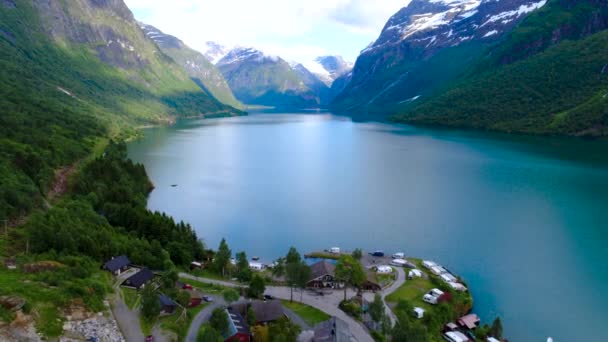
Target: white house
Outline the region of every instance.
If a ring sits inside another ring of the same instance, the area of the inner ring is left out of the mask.
[[[424,317],[424,313],[425,311],[424,309],[419,307],[415,307],[413,311],[416,318],[420,319]]]
[[[333,247],[331,248],[330,249],[330,253],[335,254],[340,254],[340,248],[338,247]]]
[[[395,259],[390,262],[391,265],[401,267],[405,267],[408,263],[408,261],[404,259]]]
[[[264,269],[264,265],[262,263],[256,262],[249,262],[249,268],[256,271],[260,271]]]
[[[415,269],[413,269],[408,272],[408,278],[412,279],[415,278],[419,278],[423,276],[423,274],[421,270]]]
[[[385,265],[381,265],[376,267],[376,272],[379,274],[389,274],[393,272],[393,271],[392,267]]]
[[[433,267],[437,266],[437,264],[436,263],[432,261],[424,260],[422,263],[422,264],[425,268],[430,269]]]

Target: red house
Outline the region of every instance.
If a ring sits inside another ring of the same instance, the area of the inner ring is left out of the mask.
[[[227,310],[226,310],[229,320],[229,331],[224,337],[225,342],[251,342],[251,333],[248,326],[243,318],[239,313]]]

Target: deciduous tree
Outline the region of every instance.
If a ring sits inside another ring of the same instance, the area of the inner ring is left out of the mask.
[[[347,294],[347,289],[349,286],[357,288],[362,284],[366,277],[365,273],[361,264],[350,255],[342,255],[339,259],[336,265],[335,275],[337,279],[344,283],[344,300],[346,300]]]

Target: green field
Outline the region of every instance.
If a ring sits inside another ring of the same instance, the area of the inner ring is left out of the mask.
[[[328,320],[330,317],[329,315],[313,307],[297,302],[292,302],[284,300],[282,304],[289,309],[299,316],[311,327],[321,322]]]

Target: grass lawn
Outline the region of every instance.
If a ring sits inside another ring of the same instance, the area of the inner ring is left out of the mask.
[[[396,303],[400,300],[404,299],[413,304],[412,305],[421,307],[426,309],[430,308],[430,305],[422,301],[422,296],[430,290],[435,287],[429,279],[419,278],[414,279],[410,280],[409,279],[400,287],[397,290],[386,297],[386,301],[392,303]]]
[[[338,260],[340,258],[341,254],[337,254],[326,252],[313,252],[306,254],[307,259],[308,258],[328,259],[334,260]]]
[[[230,278],[227,278],[223,277],[219,274],[212,272],[207,269],[203,269],[205,270],[196,270],[192,272],[189,272],[190,274],[195,276],[200,277],[217,280],[230,281]]]
[[[179,281],[185,283],[192,285],[192,286],[206,294],[208,293],[215,294],[221,294],[221,293],[226,287],[220,285],[212,284],[205,283],[189,279],[190,278],[179,278]]]
[[[188,309],[186,318],[181,317],[181,310],[179,309],[172,315],[160,318],[160,325],[162,329],[174,332],[178,336],[178,340],[180,341],[184,340],[185,337],[194,317],[205,307],[209,304],[208,303],[204,303],[194,308]]]
[[[139,303],[139,299],[140,297],[137,291],[138,290],[127,288],[121,288],[123,296],[123,298],[127,306],[130,310],[133,310]]]
[[[329,315],[313,307],[297,302],[291,302],[284,300],[282,302],[283,305],[291,310],[296,314],[302,318],[308,325],[313,326],[321,322],[328,320],[330,317]]]

